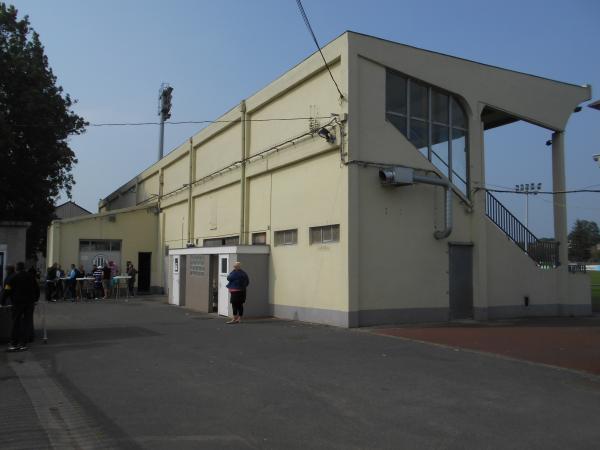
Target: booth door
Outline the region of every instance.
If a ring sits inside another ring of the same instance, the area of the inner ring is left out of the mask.
[[[229,255],[219,255],[219,281],[218,304],[218,314],[222,316],[229,316],[229,294],[228,290],[226,286],[228,283],[227,278],[229,271]]]

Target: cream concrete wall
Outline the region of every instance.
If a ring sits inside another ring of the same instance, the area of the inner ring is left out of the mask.
[[[589,274],[575,273],[569,273],[568,279],[569,299],[571,300],[568,305],[576,305],[569,314],[580,315],[578,314],[591,315],[592,313],[591,284],[591,279]]]
[[[557,270],[542,270],[517,246],[492,222],[488,221],[487,229],[489,258],[488,263],[488,295],[490,307],[507,306],[520,306],[524,304],[524,296],[528,296],[531,307],[538,305],[555,305],[559,304],[557,290]]]
[[[241,145],[241,125],[238,123],[230,126],[215,136],[201,143],[196,149],[196,166],[195,171],[197,180],[216,171],[221,169],[242,158]]]
[[[291,305],[300,307],[341,311],[348,311],[347,270],[347,172],[345,167],[340,167],[338,154],[334,152],[276,172],[272,174],[271,211],[271,243],[274,231],[298,228],[298,245],[271,247],[270,284],[270,297],[275,305]],[[340,224],[340,242],[336,243],[309,245],[309,227]]]
[[[271,235],[270,231],[271,223],[271,204],[272,182],[272,173],[266,173],[250,179],[248,184],[249,210],[249,227],[250,236],[255,232],[266,232],[267,244],[271,244]]]
[[[161,215],[164,215],[164,244],[172,248],[178,248],[185,247],[187,242],[188,218],[188,207],[187,202],[181,202],[176,204],[165,207],[163,205]]]
[[[136,205],[136,201],[137,195],[134,189],[127,192],[121,194],[112,201],[110,203],[110,210],[114,210],[127,208]]]
[[[331,121],[330,113],[339,113],[340,106],[339,101],[339,94],[333,85],[329,73],[323,70],[295,87],[282,96],[252,112],[249,118],[254,121],[251,125],[250,156],[278,144],[292,137],[307,132],[310,124],[308,119],[281,121],[265,121],[272,118],[317,117],[327,117],[317,121],[322,127]],[[331,66],[331,70],[336,80],[341,76],[340,63]]]
[[[224,186],[219,189],[194,198],[194,205],[195,217],[194,224],[195,228],[194,233],[194,239],[198,239],[201,246],[203,239],[208,238],[239,235],[240,229],[240,202],[241,196],[239,183]]]
[[[448,308],[449,271],[448,242],[471,242],[471,215],[466,203],[457,195],[453,194],[453,231],[449,238],[437,241],[433,235],[435,231],[444,228],[444,188],[424,184],[395,188],[387,188],[380,185],[377,167],[365,168],[359,167],[352,182],[356,183],[357,206],[356,222],[350,224],[358,227],[357,252],[352,257],[357,258],[359,267],[358,300],[357,310],[381,310],[411,308]],[[352,110],[358,117],[353,120],[350,126],[358,126],[359,130],[350,143],[350,158],[384,163],[404,165],[431,170],[436,169],[402,134],[385,119],[385,68],[360,57],[358,64],[358,92],[355,98],[360,107]]]
[[[551,129],[562,130],[574,108],[591,97],[591,87],[568,84],[442,54],[355,33],[349,33],[348,38],[351,58],[362,55],[384,66],[393,68],[432,85],[463,95],[472,106],[480,102],[490,105]]]
[[[150,199],[154,198],[158,195],[159,191],[159,176],[158,172],[154,172],[151,176],[140,181],[137,188],[137,192],[136,203],[138,204]]]
[[[152,263],[151,286],[162,286],[157,268],[156,244],[158,232],[158,216],[146,208],[137,208],[137,209],[106,214],[97,214],[61,221],[53,221],[49,229],[49,235],[53,237],[51,241],[52,250],[48,257],[48,261],[60,263],[63,268],[68,267],[72,264],[79,265],[79,240],[113,239],[122,241],[121,254],[121,261],[117,263],[122,270],[126,261],[130,260],[137,264],[138,252],[152,252]],[[110,221],[109,216],[114,216],[116,221]],[[58,239],[60,245],[56,245]]]
[[[163,168],[163,195],[165,195],[183,187],[189,180],[189,152],[171,164]],[[185,145],[189,148],[189,144]]]

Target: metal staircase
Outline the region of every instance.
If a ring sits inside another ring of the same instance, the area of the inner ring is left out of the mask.
[[[486,192],[486,215],[496,225],[541,268],[554,268],[560,265],[559,258],[558,247],[559,243],[555,241],[545,240],[540,240],[526,227],[495,197],[490,192]]]

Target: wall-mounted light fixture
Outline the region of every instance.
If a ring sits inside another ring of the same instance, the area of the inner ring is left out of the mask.
[[[318,135],[319,136],[326,140],[329,144],[334,144],[336,140],[335,134],[334,134],[326,128],[322,126],[317,133]]]

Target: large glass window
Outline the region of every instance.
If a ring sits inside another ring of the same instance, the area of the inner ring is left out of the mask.
[[[436,88],[405,76],[388,68],[386,79],[386,119],[397,129],[428,159],[464,194],[468,196],[468,161],[467,116],[459,101],[452,95],[444,92]]]

